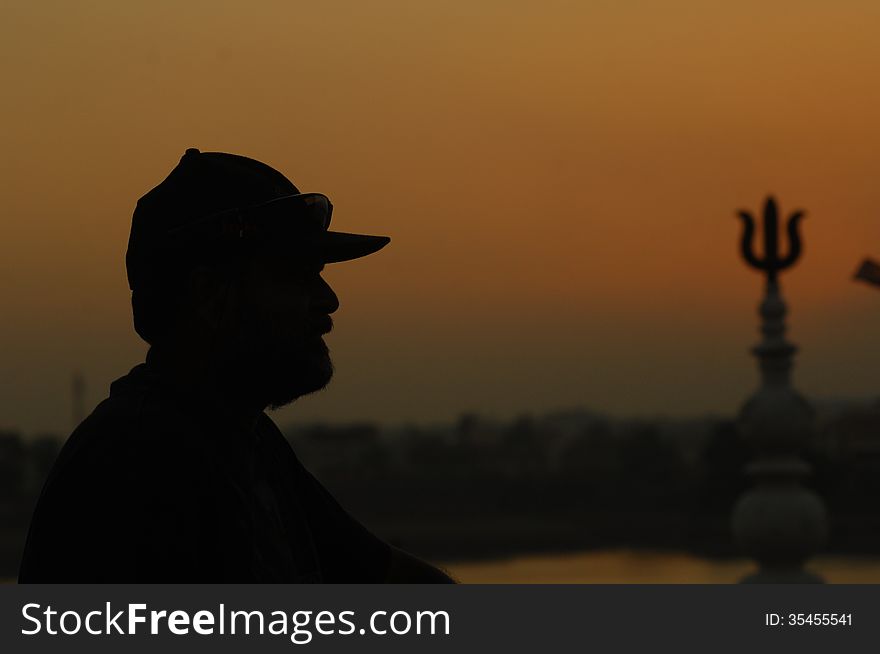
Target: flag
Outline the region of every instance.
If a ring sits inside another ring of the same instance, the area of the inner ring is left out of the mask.
[[[880,286],[880,264],[870,259],[865,259],[861,264],[854,276],[855,279],[865,281],[871,284]]]

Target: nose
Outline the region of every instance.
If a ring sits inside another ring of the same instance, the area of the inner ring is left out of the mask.
[[[329,284],[323,278],[319,276],[313,299],[313,308],[327,314],[333,314],[339,307],[339,301],[337,296]]]

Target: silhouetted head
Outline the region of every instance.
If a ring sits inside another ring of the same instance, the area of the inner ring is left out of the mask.
[[[332,327],[331,315],[339,307],[337,296],[320,275],[326,264],[356,258],[375,252],[389,242],[389,238],[328,231],[333,206],[324,194],[302,193],[278,171],[253,159],[225,153],[203,153],[190,148],[168,177],[139,200],[133,218],[126,260],[136,330],[161,356],[203,368],[218,385],[228,387],[250,404],[278,407],[326,385],[334,372],[327,347],[322,338]]]

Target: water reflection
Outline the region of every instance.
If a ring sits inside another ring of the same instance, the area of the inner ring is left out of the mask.
[[[753,569],[754,564],[746,559],[729,559],[717,560],[702,558],[682,553],[615,550],[541,556],[531,556],[492,561],[468,562],[456,562],[443,565],[462,583],[727,583],[734,583]],[[880,559],[851,557],[817,557],[808,568],[820,574],[830,583],[880,583]]]

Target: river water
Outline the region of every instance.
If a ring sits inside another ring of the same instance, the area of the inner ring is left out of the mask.
[[[454,562],[439,564],[462,583],[733,583],[754,569],[754,563],[744,559],[713,560],[682,553],[613,550],[566,554],[526,556],[495,561]],[[817,557],[808,564],[808,569],[819,574],[829,583],[880,583],[880,558],[840,557]]]

